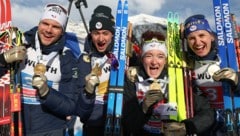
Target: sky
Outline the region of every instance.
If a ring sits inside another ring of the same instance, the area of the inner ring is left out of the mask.
[[[212,28],[215,29],[214,26],[213,5],[211,0],[128,0],[129,4],[129,16],[133,16],[141,13],[155,16],[159,17],[166,18],[169,11],[178,12],[180,16],[180,22],[184,22],[185,19],[190,16],[196,14],[204,14],[209,21]],[[37,25],[41,16],[43,12],[44,6],[48,3],[57,3],[62,5],[68,9],[70,0],[11,0],[12,8],[12,24],[17,27],[24,31],[29,29]],[[99,5],[104,5],[108,6],[112,8],[113,15],[115,16],[116,12],[116,8],[118,0],[87,0],[87,9],[82,3],[80,8],[88,25],[88,22],[94,9]],[[69,21],[78,22],[82,22],[79,9],[77,9],[75,3],[78,0],[73,0],[73,5],[72,3]],[[231,13],[235,14],[237,18],[238,24],[240,24],[240,0],[229,0]]]

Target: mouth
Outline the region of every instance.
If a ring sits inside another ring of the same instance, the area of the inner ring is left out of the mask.
[[[44,34],[43,35],[44,39],[47,40],[51,40],[53,36],[52,35]]]
[[[197,53],[199,53],[203,52],[206,47],[205,45],[200,45],[202,46],[195,46],[194,49]]]
[[[197,50],[201,50],[205,48],[205,45],[200,45],[202,46],[195,46],[194,49]]]
[[[158,67],[150,67],[150,70],[158,70]]]
[[[160,67],[151,67],[149,68],[151,72],[151,73],[155,73],[158,72],[159,68]]]
[[[160,72],[160,71],[159,67],[155,66],[150,66],[149,68],[149,72],[150,76],[155,78],[159,76]]]
[[[104,47],[105,43],[98,43],[99,48],[100,47]]]
[[[97,43],[97,48],[100,50],[105,50],[105,48],[106,44],[104,43]]]

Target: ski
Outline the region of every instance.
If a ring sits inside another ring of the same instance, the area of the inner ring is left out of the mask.
[[[238,71],[237,60],[233,37],[232,24],[230,14],[229,1],[227,0],[213,0],[214,12],[216,29],[218,41],[218,45],[219,53],[221,60],[220,68],[221,67],[222,68],[229,67],[236,71]],[[231,89],[231,86],[225,82],[223,82],[223,88],[224,92],[223,95],[224,105],[225,123],[228,135],[235,135],[240,132],[238,132],[240,124],[239,125],[240,111],[240,97],[233,93]]]
[[[233,25],[233,31],[234,43],[237,55],[238,66],[239,72],[240,70],[240,65],[239,67],[240,61],[240,48],[239,45],[240,47],[239,43],[239,39],[240,37],[238,35],[239,32],[237,23],[236,18],[237,17],[233,14],[231,14],[231,17]]]
[[[10,92],[11,110],[11,128],[10,132],[11,136],[15,136],[16,135],[21,136],[23,135],[22,130],[22,125],[21,106],[21,88],[22,90],[21,84],[21,80],[20,71],[18,71],[19,67],[19,62],[16,62],[10,65]],[[17,28],[11,27],[9,30],[10,38],[9,42],[11,46],[21,46],[22,44],[22,33]]]
[[[183,72],[182,68],[183,64],[182,59],[183,59],[181,46],[180,43],[179,19],[179,15],[177,12],[173,13],[174,12],[168,12],[168,18],[167,16],[168,23],[167,27],[168,53],[168,60],[169,88],[169,103],[177,106],[176,113],[175,115],[170,115],[170,119],[174,120],[179,121],[186,119],[186,109],[185,100],[184,89],[183,76]]]
[[[121,134],[121,122],[122,110],[123,96],[124,80],[124,76],[126,64],[126,43],[127,35],[128,15],[128,2],[129,1],[125,0],[122,2],[122,0],[118,0],[117,12],[116,19],[116,26],[115,30],[114,43],[113,54],[118,62],[118,67],[116,67],[112,66],[111,69],[109,83],[109,89],[107,105],[107,113],[105,129],[105,135],[110,136],[114,135],[115,136],[120,136]]]
[[[232,24],[233,26],[232,27],[234,42],[236,53],[237,60],[238,64],[237,63],[238,68],[238,72],[240,68],[239,64],[240,66],[240,54],[239,39],[239,35],[238,37],[239,30],[238,30],[236,18],[234,14],[231,14]],[[240,103],[239,105],[240,99],[240,95],[238,94],[234,94],[233,101],[234,99],[234,108],[236,127],[237,131],[236,129],[238,135],[240,135]]]
[[[11,115],[10,104],[10,90],[9,86],[10,82],[10,78],[9,71],[7,74],[3,75],[0,79],[0,96],[1,104],[0,109],[1,107],[0,120],[0,135],[9,136],[10,134]],[[8,41],[7,32],[5,32],[11,25],[11,11],[10,0],[1,0],[0,3],[1,16],[0,19],[0,53],[3,53],[8,47],[7,42],[8,44]]]
[[[22,136],[22,128],[21,107],[21,97],[20,93],[21,91],[20,76],[20,72],[18,72],[19,63],[15,62],[17,63],[9,64],[7,68],[11,69],[10,70],[6,69],[7,73],[1,77],[0,90],[3,100],[3,118],[5,119],[1,128],[3,131],[1,130],[1,134],[3,132],[3,135],[17,136]],[[22,33],[16,28],[11,26],[11,5],[10,0],[2,0],[0,4],[1,10],[1,25],[0,29],[1,31],[0,39],[1,43],[0,53],[3,53],[8,50],[14,46],[18,46],[22,45]]]
[[[183,59],[182,60],[183,71],[184,83],[185,102],[186,108],[186,112],[187,112],[186,114],[187,118],[192,118],[194,114],[193,109],[193,102],[192,85],[192,76],[191,74],[192,72],[188,65],[186,61],[187,59],[187,48],[186,39],[184,37],[184,25],[182,22],[180,25],[180,37],[181,41],[182,55]]]

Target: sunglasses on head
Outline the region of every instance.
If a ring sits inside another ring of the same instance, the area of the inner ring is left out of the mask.
[[[145,44],[155,42],[162,44],[165,44],[165,41],[160,40],[154,37],[151,39],[143,42],[143,44]]]
[[[154,38],[154,40],[160,42],[158,41],[164,42],[165,40],[165,39],[164,35],[159,32],[156,32],[149,31],[145,32],[142,36],[142,43],[151,42]]]
[[[57,7],[61,8],[61,9],[65,15],[68,15],[67,10],[63,7],[61,5],[55,4],[54,3],[52,4],[45,5],[47,6],[44,8],[53,7]]]

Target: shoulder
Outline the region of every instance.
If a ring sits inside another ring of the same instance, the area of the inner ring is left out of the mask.
[[[79,58],[79,57],[81,54],[80,43],[79,43],[77,35],[74,33],[66,32],[65,35],[65,47],[66,47],[71,51],[75,58]]]
[[[90,63],[91,62],[91,58],[89,54],[87,53],[82,53],[79,58],[79,61],[83,63]]]

